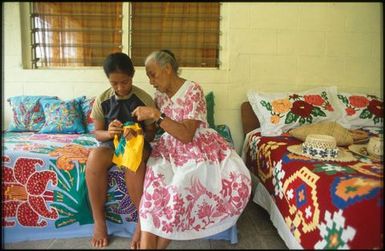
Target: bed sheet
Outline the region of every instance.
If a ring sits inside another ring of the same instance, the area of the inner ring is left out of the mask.
[[[256,189],[256,191],[267,190],[274,207],[280,213],[279,217],[283,219],[285,224],[277,224],[282,225],[287,229],[278,229],[278,232],[290,233],[294,238],[289,238],[282,236],[284,240],[292,239],[298,242],[294,245],[287,243],[288,247],[301,247],[307,249],[342,248],[348,249],[353,248],[383,248],[383,163],[373,161],[361,156],[356,156],[358,161],[346,162],[324,161],[315,160],[291,153],[287,150],[288,146],[303,143],[287,134],[274,137],[261,137],[260,130],[256,129],[246,135],[242,156],[248,168],[259,180],[264,189]],[[272,206],[261,202],[262,206],[269,211]],[[376,134],[372,130],[369,135]]]

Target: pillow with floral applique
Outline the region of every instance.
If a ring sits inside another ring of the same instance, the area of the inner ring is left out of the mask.
[[[322,121],[336,121],[340,114],[336,107],[337,88],[333,86],[331,87],[323,87],[315,88],[299,92],[285,92],[277,93],[257,92],[252,90],[247,93],[248,100],[250,103],[254,112],[260,121],[262,136],[277,136],[288,131],[293,128]]]
[[[337,93],[338,102],[337,100],[338,109],[340,109],[342,114],[340,118],[337,121],[345,127],[349,129],[354,129],[372,127],[383,127],[383,100],[378,97],[374,95],[367,94],[353,93]]]

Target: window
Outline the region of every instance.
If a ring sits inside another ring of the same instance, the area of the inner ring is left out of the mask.
[[[122,47],[122,3],[115,2],[111,3],[96,2],[91,4],[84,2],[78,2],[74,3],[66,2],[32,2],[31,7],[32,57],[32,64],[33,68],[54,66],[97,66],[101,65],[106,54],[116,51],[121,51]]]
[[[169,49],[173,51],[182,67],[219,67],[220,3],[146,2],[134,2],[129,4],[120,2],[31,2],[30,6],[31,28],[31,59],[33,68],[76,66],[100,66],[107,54],[117,51],[126,51],[131,57],[135,66],[143,66],[145,57],[153,50],[162,49]],[[130,7],[130,11],[124,12],[124,7]],[[124,17],[123,13],[129,13],[129,17]]]

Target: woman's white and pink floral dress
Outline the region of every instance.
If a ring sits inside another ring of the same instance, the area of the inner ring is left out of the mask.
[[[139,212],[142,231],[147,231],[168,239],[181,240],[201,238],[213,235],[223,231],[233,226],[247,205],[251,191],[251,182],[250,173],[239,156],[215,130],[209,128],[206,119],[206,107],[204,93],[199,85],[187,80],[170,100],[165,93],[155,92],[155,101],[160,110],[173,120],[180,121],[184,119],[193,119],[202,121],[196,132],[192,142],[185,144],[165,132],[160,138],[152,143],[152,152],[147,164],[147,169],[144,184],[144,189]]]

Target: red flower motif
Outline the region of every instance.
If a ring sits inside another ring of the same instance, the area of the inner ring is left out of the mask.
[[[310,104],[318,106],[320,106],[326,101],[319,95],[305,95],[304,97],[304,101]]]
[[[162,207],[166,205],[170,199],[170,194],[167,189],[166,189],[162,187],[160,188],[155,189],[153,195],[152,194],[152,199],[154,203],[155,207]]]
[[[2,187],[3,193],[2,197],[3,205],[2,226],[16,226],[15,216],[20,225],[31,227],[43,227],[47,225],[47,221],[42,219],[42,217],[54,220],[58,218],[58,214],[56,208],[50,208],[46,205],[47,201],[53,201],[53,191],[47,191],[47,185],[50,180],[53,185],[57,185],[57,177],[55,172],[46,170],[42,171],[36,171],[36,165],[43,165],[43,161],[39,159],[18,158],[13,168],[3,166],[2,170],[3,178]],[[3,156],[3,163],[9,161],[9,158]]]
[[[310,104],[306,102],[301,100],[298,100],[294,102],[292,107],[291,112],[302,117],[309,117],[313,109],[313,105]]]
[[[246,183],[244,182],[242,182],[239,187],[238,189],[238,193],[241,198],[247,198],[249,194],[249,189]]]
[[[325,109],[331,112],[335,110],[334,109],[330,103],[329,103],[325,105]]]
[[[369,102],[368,109],[369,111],[377,117],[383,117],[383,104],[379,100],[373,99]]]
[[[203,202],[198,211],[198,217],[201,219],[205,217],[211,218],[210,217],[213,213],[214,210],[213,209],[212,205],[209,204],[205,202]]]
[[[345,110],[347,115],[350,116],[354,115],[356,112],[356,110],[355,109],[351,107],[347,107]]]
[[[349,101],[351,105],[358,108],[362,108],[366,107],[369,103],[369,100],[364,96],[354,96],[354,95],[349,97]]]

